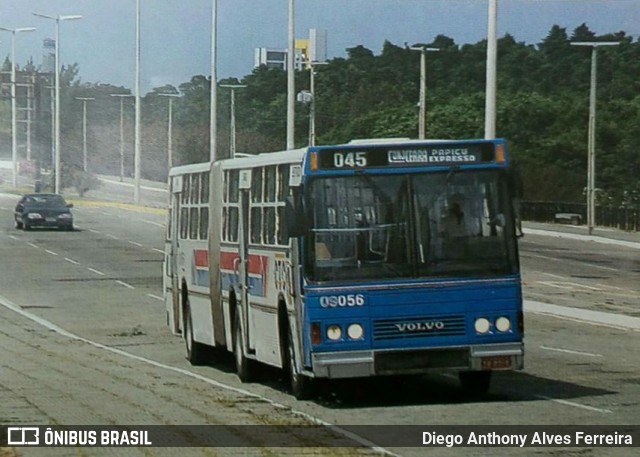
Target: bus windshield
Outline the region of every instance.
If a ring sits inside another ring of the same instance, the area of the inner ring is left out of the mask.
[[[518,269],[517,254],[512,209],[506,178],[500,170],[463,171],[454,169],[448,172],[395,175],[358,174],[353,176],[320,178],[310,181],[307,205],[311,222],[310,232],[305,242],[305,271],[308,280],[314,282],[334,282],[407,278],[491,276],[516,273]]]

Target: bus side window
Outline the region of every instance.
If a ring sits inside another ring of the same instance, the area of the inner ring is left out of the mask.
[[[228,219],[229,224],[228,233],[228,241],[234,242],[238,242],[238,229],[239,213],[237,207],[229,207],[228,212],[229,210]]]
[[[189,219],[188,214],[189,216],[188,208],[181,208],[180,211],[180,238],[182,239],[186,239],[188,234],[188,227]]]
[[[268,207],[264,209],[264,221],[263,225],[265,229],[264,238],[264,244],[274,245],[276,241],[275,239],[276,231],[276,226],[275,207]]]
[[[189,227],[189,239],[198,239],[199,225],[199,208],[190,208]]]
[[[200,201],[203,203],[208,203],[209,201],[209,184],[210,182],[209,177],[209,173],[205,171],[202,175],[201,192],[201,196]]]
[[[202,207],[200,210],[200,218],[199,235],[199,239],[204,240],[208,240],[208,227],[209,223],[208,219],[209,213],[209,209],[206,207]]]
[[[262,217],[262,208],[259,206],[255,206],[251,208],[251,233],[250,235],[251,243],[257,244],[261,243]]]
[[[239,170],[229,170],[229,177],[228,181],[229,183],[229,187],[228,202],[233,203],[238,203],[239,199]]]

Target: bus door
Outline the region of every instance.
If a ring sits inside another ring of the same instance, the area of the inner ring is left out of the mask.
[[[166,308],[171,310],[170,315],[171,321],[169,324],[173,333],[181,333],[181,325],[180,296],[178,272],[179,241],[178,243],[179,235],[181,229],[179,225],[180,217],[180,200],[183,187],[182,184],[182,176],[176,176],[172,178],[171,187],[171,203],[168,236],[168,247],[165,251],[169,257],[165,263],[167,269],[166,273],[167,284],[170,285],[170,296],[165,299],[170,300],[170,302]]]
[[[241,297],[240,298],[240,311],[244,328],[243,329],[244,333],[243,338],[246,343],[247,349],[252,347],[249,317],[249,298],[250,293],[249,280],[249,251],[250,229],[250,218],[249,220],[250,207],[251,170],[240,170],[239,181],[239,203],[240,207],[239,224],[239,248],[238,277]]]

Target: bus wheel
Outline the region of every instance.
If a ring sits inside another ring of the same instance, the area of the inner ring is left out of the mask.
[[[194,341],[192,320],[190,306],[187,304],[184,311],[184,337],[186,349],[187,360],[193,365],[201,365],[205,363],[207,358],[207,349],[205,345]]]
[[[241,382],[245,383],[253,381],[254,375],[252,361],[245,356],[243,349],[242,335],[239,315],[241,311],[237,310],[234,322],[233,342],[236,371]]]
[[[485,395],[488,391],[491,383],[492,371],[463,371],[459,373],[459,378],[462,388],[469,394],[473,396],[478,396]]]
[[[295,357],[294,344],[290,328],[288,331],[286,359],[284,369],[289,378],[289,386],[291,394],[298,400],[302,400],[311,398],[313,394],[313,387],[312,389],[313,380],[297,372],[295,365]]]

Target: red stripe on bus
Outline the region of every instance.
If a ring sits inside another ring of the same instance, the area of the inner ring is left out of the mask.
[[[194,258],[195,266],[198,267],[208,267],[209,265],[209,254],[208,250],[200,250],[196,249],[195,251],[194,249]]]
[[[249,269],[248,273],[251,274],[262,276],[266,275],[268,260],[267,256],[252,254],[249,257]],[[235,270],[238,266],[237,259],[239,259],[239,254],[236,252],[220,252],[220,268],[226,270]]]

